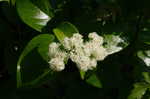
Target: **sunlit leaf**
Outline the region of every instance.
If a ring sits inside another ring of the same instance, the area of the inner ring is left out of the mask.
[[[58,40],[61,42],[66,36],[67,35],[63,34],[65,33],[60,30],[56,28],[54,29],[53,30],[53,31]]]
[[[48,15],[52,17],[54,16],[53,8],[52,7],[49,0],[31,0],[33,4],[37,6],[39,8],[41,8],[39,9]]]
[[[120,51],[125,48],[128,44],[128,42],[124,37],[123,39],[120,35],[110,34],[106,34],[108,35],[104,35],[104,45],[108,53],[108,54],[112,54]]]
[[[50,16],[45,13],[36,6],[29,0],[17,0],[16,4],[17,6],[17,10],[19,15],[23,21],[31,27],[37,30],[38,31],[42,31],[42,29],[45,25],[46,27],[47,22],[53,17],[51,16]],[[43,6],[45,5],[40,5]]]
[[[64,22],[59,25],[54,29],[53,30],[54,33],[58,40],[61,42],[61,40],[62,40],[66,37],[64,36],[70,37],[74,34],[72,33],[79,33],[78,29],[72,24],[68,22]]]
[[[145,64],[149,67],[150,67],[150,50],[147,50],[143,51],[138,51],[138,53],[137,54],[140,59],[142,59]]]

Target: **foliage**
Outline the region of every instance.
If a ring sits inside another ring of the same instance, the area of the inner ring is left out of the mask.
[[[150,17],[149,13],[150,7],[149,8],[150,0],[144,0],[143,1],[137,0],[71,0],[4,0],[0,0],[0,56],[1,54],[0,63],[0,87],[2,95],[1,94],[2,99],[13,99],[28,98],[36,98],[72,99],[82,98],[93,99],[101,98],[104,99],[150,99],[150,26]],[[109,55],[102,61],[99,61],[96,69],[86,72],[80,71],[76,68],[74,63],[69,60],[64,71],[60,72],[54,72],[49,68],[48,47],[51,42],[60,42],[66,37],[71,37],[75,33],[80,33],[86,37],[90,32],[95,32],[104,37],[104,46],[109,51]]]

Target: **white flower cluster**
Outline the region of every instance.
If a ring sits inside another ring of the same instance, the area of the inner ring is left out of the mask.
[[[77,33],[76,33],[70,38],[66,37],[62,42],[62,44],[58,43],[51,43],[49,46],[50,66],[50,68],[56,71],[60,71],[64,69],[65,67],[65,60],[69,59],[69,58],[74,62],[75,62],[78,68],[83,71],[91,70],[97,66],[97,61],[103,60],[107,55],[107,53],[104,47],[102,46],[103,42],[103,38],[94,32],[88,35],[89,41],[85,42],[83,40],[83,36],[81,34]],[[65,49],[60,49],[60,46],[63,46],[64,48]]]

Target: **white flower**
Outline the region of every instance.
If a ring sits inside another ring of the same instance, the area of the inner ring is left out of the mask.
[[[70,58],[73,62],[77,62],[81,60],[79,59],[83,56],[85,56],[85,54],[83,52],[83,50],[74,50],[76,51],[71,51],[70,54]]]
[[[94,40],[92,41],[101,45],[103,44],[103,37],[99,36],[96,32],[92,32],[94,33],[90,33],[88,36],[90,40],[91,39]]]
[[[55,53],[54,58],[60,58],[64,60],[64,59],[68,58],[68,54],[64,51],[59,51]]]
[[[54,55],[58,52],[60,44],[58,43],[52,42],[54,43],[49,44],[49,55],[50,57],[54,57]]]
[[[85,56],[80,56],[78,60],[79,61],[76,61],[77,66],[80,70],[85,71],[87,71],[89,69],[90,63],[90,58]]]
[[[60,71],[64,69],[65,67],[65,63],[64,65],[65,58],[67,60],[68,59],[68,55],[65,51],[61,50],[60,51],[60,47],[59,49],[60,45],[61,44],[57,43],[54,42],[50,44],[49,47],[49,55],[50,59],[49,64],[50,64],[50,68],[55,71]]]
[[[63,41],[64,42],[62,42],[65,49],[69,50],[77,48],[80,48],[83,44],[82,34],[81,36],[79,33],[75,33],[71,38],[66,37]]]
[[[64,70],[65,66],[64,61],[60,58],[52,58],[49,63],[50,64],[50,68],[55,71],[60,71]]]
[[[70,38],[70,43],[72,48],[74,49],[75,48],[79,48],[83,46],[83,42],[82,35],[79,34],[79,33],[75,33],[77,34],[74,34],[72,38]]]
[[[101,61],[99,60],[104,60],[104,59],[107,55],[107,53],[105,49],[106,48],[100,47],[93,49],[92,54],[96,60]]]
[[[66,36],[62,42],[63,45],[65,49],[70,50],[71,50],[71,48],[70,39],[67,37]]]
[[[92,70],[94,68],[96,68],[97,64],[97,63],[96,59],[91,59],[90,62],[89,67],[90,65],[89,69]]]
[[[50,58],[62,58],[63,59],[68,57],[67,53],[65,51],[61,50],[60,51],[60,47],[59,49],[60,45],[61,44],[57,43],[54,42],[50,44],[49,47],[49,54]]]
[[[90,41],[86,43],[84,47],[84,50],[87,56],[88,55],[90,57],[92,57],[99,61],[104,59],[107,55],[106,49],[102,46],[92,41]]]
[[[81,54],[77,53],[78,54],[71,52],[70,55],[70,59],[77,64],[77,66],[80,70],[84,71],[91,70],[96,67],[97,63],[96,59],[91,59],[90,57],[83,53],[81,53],[82,51],[79,53]]]

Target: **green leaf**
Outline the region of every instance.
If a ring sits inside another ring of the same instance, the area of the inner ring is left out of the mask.
[[[9,0],[0,0],[0,2],[3,1],[8,1],[9,3]]]
[[[35,79],[29,82],[23,84],[24,87],[28,86],[26,87],[31,86],[32,87],[39,84],[39,81],[40,83],[42,79],[43,81],[42,82],[45,80],[43,78],[47,76],[49,74],[51,74],[51,70],[49,69],[47,70],[45,70],[44,73],[39,76]]]
[[[63,34],[65,33],[60,30],[56,28],[54,29],[53,30],[53,31],[58,40],[61,42],[66,36],[67,35]]]
[[[21,64],[26,55],[32,51],[33,49],[38,48],[39,50],[40,55],[46,60],[49,60],[45,58],[47,57],[44,56],[48,53],[48,44],[54,40],[54,36],[52,35],[46,34],[42,34],[40,35],[39,35],[33,38],[28,44],[25,48],[21,55],[20,55],[19,59],[17,63],[17,87],[18,87],[22,86],[21,71]],[[41,50],[41,47],[43,47],[43,50]],[[44,47],[43,45],[44,43]]]
[[[91,85],[98,88],[102,88],[102,85],[100,81],[96,75],[97,74],[92,74],[87,80],[86,78],[86,82]]]
[[[137,56],[141,59],[143,60],[143,61],[146,65],[146,66],[150,67],[150,50],[142,50],[144,51],[141,50],[137,52]]]
[[[59,27],[55,27],[58,29],[63,32],[66,36],[70,37],[75,33],[79,33],[78,29],[72,24],[68,22],[64,22],[59,25],[57,26]]]
[[[112,54],[120,51],[126,47],[127,47],[128,43],[127,39],[126,38],[122,38],[121,36],[121,32],[119,35],[117,35],[114,33],[115,34],[110,34],[104,35],[104,45],[108,53],[108,54]]]
[[[82,81],[85,77],[86,72],[84,71],[80,71],[80,74]]]
[[[149,72],[144,72],[142,73],[146,82],[150,84],[150,76]]]
[[[73,34],[74,33],[79,33],[78,29],[72,24],[68,22],[64,22],[59,25],[54,29],[53,30],[54,33],[57,38],[60,42],[67,36],[67,37],[71,37]]]
[[[54,16],[54,11],[52,10],[54,10],[51,5],[49,0],[31,0],[33,4],[34,4],[43,11],[43,12],[52,17]],[[41,5],[42,5],[42,6],[41,7]]]
[[[128,99],[142,99],[142,97],[146,92],[146,91],[149,87],[150,85],[146,84],[141,82],[142,83],[137,83],[134,85],[134,89],[132,90],[130,96],[129,94]]]
[[[45,13],[36,6],[29,0],[17,0],[16,5],[18,13],[22,20],[28,25],[34,29],[38,31],[42,31],[42,29],[45,25],[46,27],[47,22],[53,17],[51,16],[50,16]],[[40,5],[43,6],[45,5]]]
[[[48,47],[51,41],[47,41],[49,42],[41,42],[41,43],[38,48],[38,51],[40,55],[41,55],[44,60],[48,61]]]

